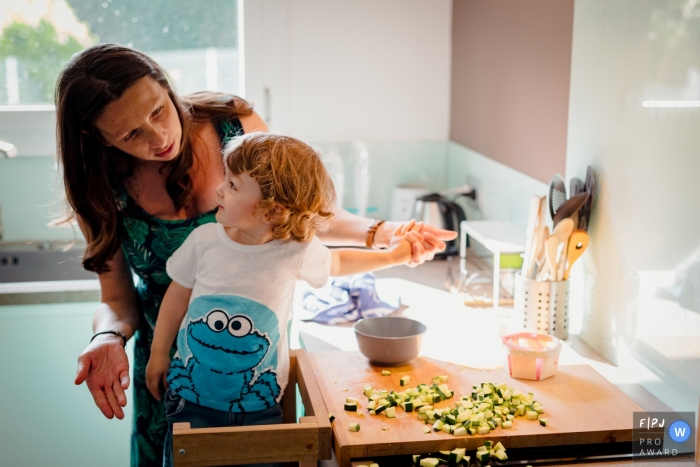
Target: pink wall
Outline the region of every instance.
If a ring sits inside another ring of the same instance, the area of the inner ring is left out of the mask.
[[[574,0],[453,0],[451,112],[450,139],[543,182],[548,182],[554,173],[565,174],[566,142],[574,5]]]

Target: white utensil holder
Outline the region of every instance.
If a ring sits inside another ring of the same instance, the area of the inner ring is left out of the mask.
[[[568,327],[569,321],[568,312],[569,280],[553,282],[525,279],[518,273],[516,280],[515,309],[522,314],[522,321],[524,329],[533,332],[548,334],[565,340],[568,336]]]

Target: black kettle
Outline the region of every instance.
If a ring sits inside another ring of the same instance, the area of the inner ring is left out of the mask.
[[[461,222],[467,219],[465,213],[459,204],[437,193],[432,193],[423,196],[416,199],[413,218],[440,229],[451,230],[459,233]],[[434,257],[443,259],[459,254],[459,236],[454,240],[445,242],[447,245],[445,250]]]

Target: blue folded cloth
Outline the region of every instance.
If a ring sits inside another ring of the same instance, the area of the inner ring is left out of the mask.
[[[397,310],[400,305],[400,296],[379,298],[375,286],[375,276],[371,273],[360,274],[331,278],[324,287],[307,291],[303,294],[302,307],[309,314],[300,319],[333,325],[353,322],[360,319],[386,316]]]

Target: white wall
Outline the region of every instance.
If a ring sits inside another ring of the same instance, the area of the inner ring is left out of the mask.
[[[421,0],[357,0],[352,2],[337,0],[245,0],[245,53],[246,97],[254,102],[263,115],[269,115],[272,128],[310,141],[397,140],[447,140],[449,132],[449,97],[451,25],[452,0],[425,1]]]
[[[581,336],[609,359],[623,366],[634,357],[641,359],[650,371],[640,376],[645,384],[671,407],[695,410],[700,390],[700,349],[697,344],[700,333],[700,314],[681,304],[680,295],[696,297],[700,279],[691,275],[700,265],[693,257],[700,246],[700,182],[700,114],[698,109],[653,109],[641,107],[644,99],[700,99],[700,87],[693,85],[693,69],[698,70],[698,36],[692,37],[700,22],[697,16],[681,19],[681,11],[672,9],[680,3],[669,0],[576,0],[575,10],[567,157],[567,177],[583,177],[589,164],[597,171],[599,188],[590,226],[591,244],[580,271],[571,274],[584,300],[571,302],[571,311],[581,328]],[[683,271],[676,269],[684,263],[691,266]],[[675,46],[663,41],[670,36]],[[678,34],[684,28],[687,35]]]

